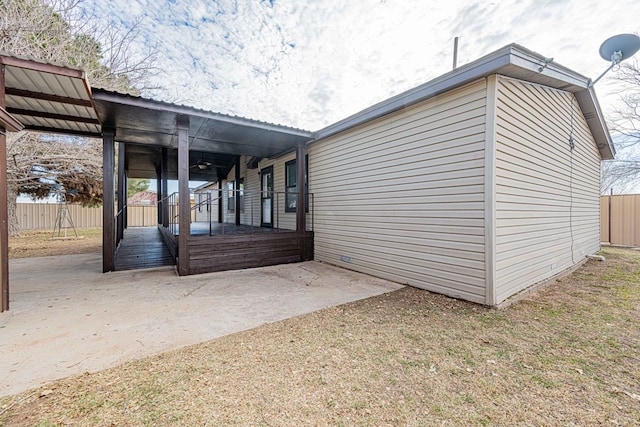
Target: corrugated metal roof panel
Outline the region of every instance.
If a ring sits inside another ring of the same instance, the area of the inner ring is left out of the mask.
[[[102,130],[97,113],[93,105],[90,88],[81,70],[4,53],[0,53],[0,63],[5,64],[6,109],[23,123],[26,129],[73,133],[88,134],[98,136]]]
[[[184,104],[176,104],[128,94],[112,91],[94,86],[93,90],[102,98],[117,99],[121,99],[124,104],[131,104],[137,101],[142,104],[147,108],[152,108],[169,112],[179,112],[182,114],[195,115],[207,118],[227,119],[231,122],[242,122],[248,126],[255,125],[259,127],[265,126],[277,128],[278,131],[284,131],[288,130],[294,133],[298,133],[306,136],[311,134],[311,131],[284,125],[233,115],[216,112],[195,107]]]

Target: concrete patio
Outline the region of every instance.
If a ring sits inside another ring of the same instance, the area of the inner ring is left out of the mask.
[[[176,275],[173,267],[117,272],[101,274],[101,254],[76,255],[10,260],[11,310],[0,315],[0,396],[17,393],[56,379],[88,371],[92,372],[120,364],[126,361],[201,342],[264,324],[399,289],[401,285],[313,261],[303,263],[182,277]]]

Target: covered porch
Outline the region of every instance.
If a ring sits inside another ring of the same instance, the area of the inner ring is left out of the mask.
[[[115,210],[103,209],[103,271],[119,270],[123,264],[132,269],[137,255],[126,256],[128,246],[143,250],[145,245],[131,241],[151,238],[143,233],[131,233],[127,228],[127,178],[157,179],[158,185],[158,219],[157,230],[177,266],[178,275],[185,275],[303,261],[313,259],[313,197],[306,190],[306,144],[312,137],[310,132],[244,119],[102,90],[93,89],[93,101],[103,125],[104,206],[115,206]],[[262,159],[272,159],[295,152],[297,186],[280,195],[273,187],[273,172],[259,167]],[[295,220],[281,223],[278,213],[286,200]],[[189,187],[189,181],[207,182],[209,187],[196,195]],[[177,180],[178,191],[169,192],[169,180]],[[296,199],[306,201],[295,205]]]

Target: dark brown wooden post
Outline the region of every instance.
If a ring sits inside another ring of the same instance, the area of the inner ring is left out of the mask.
[[[156,179],[157,201],[156,205],[157,209],[157,224],[162,224],[162,208],[160,202],[164,196],[162,192],[162,181],[161,168],[158,167],[156,170]]]
[[[240,181],[241,177],[240,172],[240,156],[237,156],[235,163],[235,186],[234,190],[235,190],[234,196],[235,206],[235,224],[240,226],[241,222],[241,215],[240,190]]]
[[[298,193],[296,205],[296,230],[299,232],[306,232],[306,209],[305,196],[306,192],[305,183],[306,168],[305,155],[305,148],[304,144],[299,144],[296,153],[297,177],[297,185]]]
[[[3,125],[0,129],[0,276],[2,295],[0,313],[9,309],[9,297],[8,250],[8,223],[7,178],[6,143],[6,131]],[[5,66],[0,64],[0,108],[6,109],[5,96]]]
[[[128,219],[128,182],[129,182],[128,171],[125,171],[124,198],[123,222],[123,229],[127,229]],[[144,218],[144,213],[143,216]]]
[[[218,173],[218,223],[223,223],[224,219],[223,198],[223,185],[222,180]]]
[[[189,121],[188,117],[180,116],[177,121],[178,137],[178,177],[179,219],[178,252],[178,275],[187,275],[189,272],[189,250],[188,246],[190,235],[190,220],[191,210],[189,188]]]
[[[163,199],[169,196],[168,191],[168,152],[167,148],[163,147],[161,155],[161,181]],[[162,205],[161,224],[165,227],[169,227],[169,201],[167,198]]]
[[[118,214],[117,219],[117,242],[122,241],[125,226],[124,223],[125,216],[124,212],[127,189],[126,185],[125,168],[125,144],[121,142],[118,145],[117,181],[118,182],[117,199],[117,210]]]
[[[114,270],[115,242],[114,217],[114,194],[115,190],[114,175],[114,163],[115,131],[111,128],[103,128],[103,225],[103,272],[108,272]]]

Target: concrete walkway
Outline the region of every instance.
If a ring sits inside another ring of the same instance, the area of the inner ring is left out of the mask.
[[[92,372],[120,364],[126,361],[209,340],[228,334],[324,308],[380,294],[402,288],[397,284],[316,262],[310,262],[177,278],[173,267],[102,274],[100,254],[10,260],[11,310],[0,315],[0,396],[17,393],[52,380],[87,371]]]

